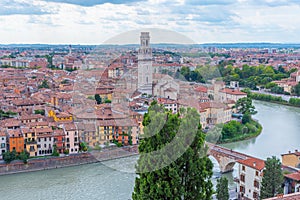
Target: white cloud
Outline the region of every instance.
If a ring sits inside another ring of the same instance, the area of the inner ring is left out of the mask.
[[[274,0],[258,0],[261,4],[256,4],[250,0],[233,0],[201,1],[200,3],[192,0],[188,1],[180,0],[175,1],[167,0],[159,0],[137,1],[133,4],[129,3],[120,3],[116,4],[106,3],[89,6],[82,6],[74,4],[66,4],[51,2],[46,2],[43,0],[30,0],[31,4],[25,3],[21,0],[13,0],[18,3],[19,9],[24,11],[18,13],[7,15],[1,15],[1,8],[0,11],[0,18],[2,27],[0,30],[0,43],[66,43],[99,44],[113,36],[120,33],[137,29],[152,28],[168,29],[180,32],[197,42],[201,43],[212,42],[255,42],[259,41],[282,42],[300,42],[298,35],[300,31],[300,7],[295,0],[290,1],[284,0],[272,1]],[[37,7],[41,12],[48,11],[39,15],[33,12]]]

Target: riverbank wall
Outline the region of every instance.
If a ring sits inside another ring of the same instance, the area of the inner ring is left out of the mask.
[[[14,161],[8,164],[6,163],[0,163],[0,175],[14,174],[16,173],[29,172],[45,170],[52,169],[67,167],[75,166],[100,162],[120,158],[136,155],[138,155],[137,146],[118,148],[100,151],[94,151],[86,153],[82,153],[71,155],[60,157],[53,157],[43,158],[29,159],[25,165],[22,161]]]

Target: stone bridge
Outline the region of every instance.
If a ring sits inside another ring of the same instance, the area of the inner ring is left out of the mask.
[[[223,147],[210,143],[206,142],[207,146],[209,147],[208,151],[208,155],[209,155],[213,157],[217,160],[220,167],[221,174],[222,173],[224,173],[232,171],[235,164],[238,160],[242,160],[246,159],[251,158],[251,156],[241,153],[237,152],[227,148]]]

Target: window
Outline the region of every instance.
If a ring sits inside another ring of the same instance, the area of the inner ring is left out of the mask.
[[[243,175],[240,175],[240,180],[241,182],[245,182],[245,175],[241,174]]]
[[[245,171],[245,166],[242,166],[242,171]]]
[[[34,146],[30,146],[30,152],[34,152],[35,151]]]
[[[242,186],[240,186],[240,192],[243,193],[245,192],[245,188]]]
[[[254,199],[258,199],[258,193],[257,192],[253,192],[253,197]]]
[[[256,176],[259,176],[259,172],[257,170],[256,172]]]
[[[254,180],[254,187],[259,188],[259,182],[256,180]]]

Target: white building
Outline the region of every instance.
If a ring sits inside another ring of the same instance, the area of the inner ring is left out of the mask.
[[[240,90],[236,89],[225,88],[221,90],[220,89],[219,94],[221,102],[226,102],[232,100],[235,102],[239,101],[238,100],[242,98],[247,97],[247,93],[241,92]]]
[[[149,32],[141,32],[140,41],[141,45],[139,50],[138,53],[138,91],[151,95],[152,95],[153,70],[152,67],[152,50],[150,47],[150,39]]]
[[[2,159],[2,154],[6,152],[6,133],[2,131],[0,131],[0,159]]]
[[[262,182],[263,170],[265,166],[265,162],[263,160],[255,158],[249,158],[247,159],[238,161],[239,165],[239,169],[238,171],[239,175],[238,192],[238,198],[240,199],[251,200],[255,200],[259,199],[260,194],[261,182]]]
[[[39,128],[35,130],[35,132],[37,135],[37,156],[40,156],[51,155],[53,151],[53,146],[54,142],[53,135],[53,130],[50,128]]]
[[[174,100],[166,98],[158,98],[157,101],[158,99],[158,103],[164,105],[165,108],[170,111],[174,114],[178,112],[178,104],[176,100]]]

